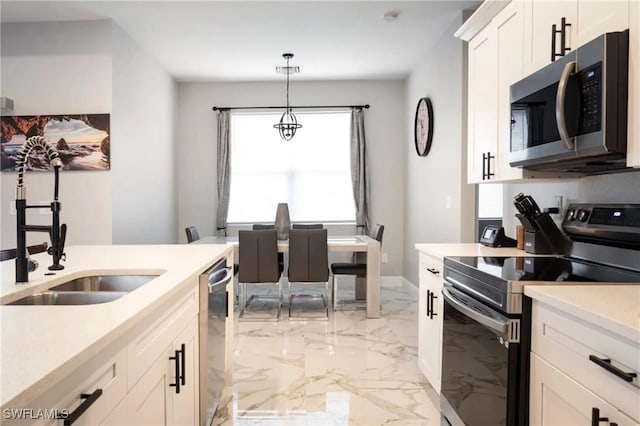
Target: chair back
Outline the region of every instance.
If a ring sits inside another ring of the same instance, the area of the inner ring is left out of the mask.
[[[185,229],[187,240],[187,242],[190,243],[196,241],[200,239],[199,234],[196,227],[194,226],[190,226],[186,228]]]
[[[323,224],[295,224],[295,222],[292,226],[292,229],[323,229]]]
[[[376,240],[381,243],[382,243],[383,236],[384,230],[384,225],[377,224],[372,227],[369,233],[369,237],[370,237]]]
[[[329,277],[328,264],[327,229],[292,229],[289,234],[289,282],[327,282]]]
[[[244,283],[278,282],[280,278],[280,272],[278,259],[277,238],[276,230],[242,230],[238,231],[239,241],[239,256],[241,268],[239,268],[238,281]]]
[[[255,230],[270,230],[275,229],[275,226],[272,224],[253,224],[252,229]]]

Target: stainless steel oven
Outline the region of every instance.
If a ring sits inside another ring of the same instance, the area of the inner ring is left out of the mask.
[[[607,33],[582,46],[511,86],[511,134],[510,165],[536,169],[583,173],[587,174],[626,167],[628,72],[628,30],[623,32]]]
[[[444,263],[444,278],[443,295],[444,301],[441,406],[442,415],[453,425],[481,426],[516,425],[528,425],[529,409],[529,361],[531,326],[531,300],[523,295],[524,286],[531,284],[563,284],[640,283],[640,204],[577,204],[569,207],[564,217],[562,228],[572,241],[573,246],[569,256],[476,257],[446,257]]]

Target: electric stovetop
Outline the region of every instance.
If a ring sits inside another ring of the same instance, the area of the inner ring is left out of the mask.
[[[523,281],[586,282],[640,283],[640,271],[636,271],[614,267],[563,257],[546,256],[500,257],[454,257],[445,257],[445,267],[482,281],[488,280],[494,282]]]

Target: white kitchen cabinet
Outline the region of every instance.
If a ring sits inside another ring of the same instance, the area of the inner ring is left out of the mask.
[[[441,388],[441,372],[443,309],[443,301],[441,295],[442,287],[443,259],[421,252],[419,263],[419,317],[418,364],[420,369],[439,395]]]
[[[556,426],[596,424],[609,425],[615,423],[619,426],[637,425],[638,423],[604,400],[538,356],[534,352],[531,356],[531,391],[530,424],[542,426]],[[600,422],[592,422],[595,417],[607,419]]]
[[[495,150],[495,163],[496,175],[495,180],[504,181],[522,179],[523,175],[523,169],[509,166],[509,157],[511,141],[511,126],[512,121],[510,95],[510,86],[524,77],[524,34],[522,30],[524,22],[524,3],[520,1],[514,1],[508,6],[494,19],[495,33],[497,40],[498,59],[497,88],[498,99],[497,112],[497,144]]]
[[[477,34],[469,43],[468,48],[468,183],[479,183],[490,180],[492,176],[490,168],[493,161],[490,157],[495,157],[495,149],[497,137],[497,69],[498,61],[497,42],[494,32],[494,27],[490,25]]]
[[[629,14],[630,0],[595,1],[591,0],[578,0],[556,1],[552,2],[536,0],[528,0],[525,4],[525,52],[525,68],[528,74],[536,71],[545,65],[553,61],[552,54],[552,37],[556,38],[555,53],[561,53],[561,33],[552,34],[554,23],[557,31],[561,31],[562,19],[565,18],[565,47],[570,51],[582,45],[607,32],[620,31],[629,28]]]
[[[57,384],[48,392],[37,400],[29,404],[29,408],[56,410],[60,413],[67,413],[74,418],[74,414],[79,414],[73,425],[102,425],[109,414],[126,395],[126,349],[121,347],[105,351],[93,360],[78,368],[74,373]],[[60,420],[45,418],[38,418],[28,423],[35,425],[61,425]],[[3,425],[24,424],[24,421],[3,420]],[[86,407],[86,411],[80,407]]]
[[[532,320],[531,388],[530,401],[530,424],[541,425],[588,424],[592,418],[592,408],[598,409],[601,417],[606,417],[620,426],[640,423],[640,390],[637,386],[640,369],[640,344],[586,322],[534,300]],[[597,359],[608,361],[598,364]],[[628,375],[627,380],[621,376]]]
[[[198,388],[197,318],[193,318],[191,322],[170,346],[166,348],[131,390],[127,396],[128,414],[131,424],[142,425],[193,425],[198,423],[198,404],[197,392]],[[181,356],[185,356],[184,365]]]
[[[507,6],[481,31],[468,43],[468,65],[468,183],[495,182],[522,179],[523,172],[522,168],[513,168],[509,164],[511,121],[510,86],[524,77],[524,34],[522,30],[524,20],[523,16],[524,4],[515,0]]]

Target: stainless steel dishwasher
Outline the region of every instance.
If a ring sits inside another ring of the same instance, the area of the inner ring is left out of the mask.
[[[199,311],[200,391],[199,405],[200,409],[200,424],[208,426],[212,424],[215,413],[225,381],[225,364],[226,320],[228,312],[228,300],[227,285],[233,277],[232,268],[227,267],[227,262],[225,258],[219,261],[199,276],[199,297],[200,307]]]

